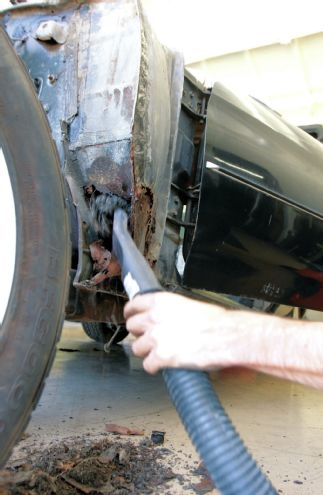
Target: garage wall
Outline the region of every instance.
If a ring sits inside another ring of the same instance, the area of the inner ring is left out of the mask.
[[[275,44],[216,57],[188,65],[188,69],[199,79],[206,82],[209,87],[217,80],[227,84],[236,91],[253,95],[281,113],[288,119],[298,125],[304,124],[323,123],[323,32],[295,39],[287,44]]]

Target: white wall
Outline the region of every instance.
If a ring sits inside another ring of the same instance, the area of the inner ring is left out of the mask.
[[[241,93],[250,94],[260,99],[281,113],[288,119],[296,124],[304,124],[323,123],[323,32],[301,38],[295,39],[290,43],[285,45],[279,44],[243,51],[202,61],[188,66],[189,70],[199,79],[206,82],[209,87],[214,81],[219,80]]]
[[[201,80],[211,84],[216,80],[222,80],[240,92],[254,95],[283,114],[295,124],[323,123],[323,0],[312,0],[308,2],[301,0],[197,0],[142,0],[153,27],[160,39],[166,44],[182,51],[189,68]]]
[[[317,32],[323,31],[323,0],[312,0],[308,2],[300,0],[141,0],[155,30],[162,42],[183,51],[187,64],[221,55],[286,41]]]

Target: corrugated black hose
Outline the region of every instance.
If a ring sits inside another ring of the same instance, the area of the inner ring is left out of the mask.
[[[164,369],[163,375],[171,398],[182,421],[216,488],[224,495],[272,495],[277,493],[248,451],[216,395],[208,374],[200,371],[176,369]]]
[[[192,441],[216,487],[224,495],[273,495],[277,493],[267,478],[258,466],[244,445],[221,404],[210,381],[208,374],[200,371],[176,369],[164,369],[163,374],[171,398],[184,425]],[[117,209],[114,214],[113,229],[113,249],[120,263],[122,270],[122,278],[125,289],[130,299],[140,294],[162,290],[154,274],[146,261],[136,247],[128,231],[128,216],[122,209]]]

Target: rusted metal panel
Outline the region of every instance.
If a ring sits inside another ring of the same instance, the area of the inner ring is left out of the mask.
[[[63,172],[69,185],[78,217],[78,264],[73,284],[72,299],[82,301],[76,312],[79,319],[88,318],[87,305],[101,304],[99,294],[111,295],[122,294],[119,286],[115,291],[109,280],[101,281],[106,267],[98,255],[95,233],[95,227],[90,211],[89,190],[98,194],[114,194],[131,205],[131,223],[136,243],[154,267],[157,261],[164,234],[183,81],[183,58],[163,47],[155,37],[136,0],[65,1],[59,6],[37,8],[30,0],[29,7],[10,10],[2,19],[18,53],[27,66],[47,115],[59,153]],[[91,292],[93,297],[81,295],[82,291]],[[102,252],[112,248],[104,244]]]
[[[97,190],[103,193],[111,192],[126,198],[131,198],[133,191],[133,170],[131,158],[131,142],[129,138],[125,140],[115,141],[105,144],[99,144],[94,146],[80,147],[76,151],[71,153],[71,157],[75,157],[77,164],[82,164],[83,180],[82,185],[87,184],[94,185]]]
[[[126,156],[129,160],[127,165],[131,170],[130,155],[130,145],[136,102],[141,53],[140,22],[136,0],[120,0],[118,1],[87,2],[80,6],[72,2],[58,10],[35,9],[19,10],[7,15],[4,21],[7,30],[15,45],[16,50],[27,66],[38,90],[39,97],[46,110],[55,141],[59,149],[62,163],[73,161],[73,171],[85,185],[89,182],[87,173],[100,157],[104,174],[107,163],[111,160],[116,164],[124,164]],[[47,43],[36,38],[36,32],[46,21],[64,24],[67,28],[67,38],[64,44]],[[100,146],[112,142],[112,148]],[[130,171],[127,175],[127,182],[130,182]],[[61,142],[65,142],[64,152]],[[70,161],[67,154],[71,153]]]
[[[78,112],[71,124],[70,145],[71,149],[117,141],[131,138],[137,91],[140,60],[140,26],[136,2],[132,0],[119,0],[118,2],[110,1],[84,5],[82,9],[82,23],[79,35],[79,52],[80,62],[78,66],[80,83]]]
[[[133,222],[135,241],[153,267],[158,259],[165,228],[174,154],[174,144],[176,140],[181,97],[183,84],[183,60],[181,56],[166,49],[156,38],[143,14],[141,15],[142,29],[141,41],[142,45],[142,52],[138,93],[134,125],[134,166],[135,196]]]

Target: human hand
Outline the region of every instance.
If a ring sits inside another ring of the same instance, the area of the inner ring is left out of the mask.
[[[124,315],[127,321],[127,329],[138,338],[133,345],[134,354],[145,359],[143,365],[146,372],[155,373],[160,369],[170,367],[204,369],[213,369],[217,367],[242,366],[323,389],[323,366],[322,362],[323,338],[323,330],[322,323],[300,321],[247,311],[227,310],[212,304],[203,303],[181,296],[164,292],[160,292],[137,297],[125,305]]]
[[[217,348],[222,348],[220,333],[223,335],[221,322],[228,319],[227,315],[228,311],[215,305],[199,302],[179,295],[162,292],[138,296],[126,304],[124,312],[127,330],[137,338],[132,347],[135,355],[144,358],[143,366],[147,372],[154,373],[163,368],[170,367],[206,369],[213,366]]]

